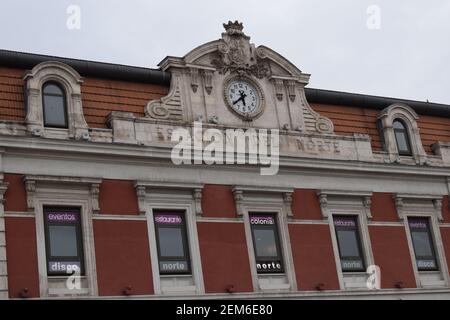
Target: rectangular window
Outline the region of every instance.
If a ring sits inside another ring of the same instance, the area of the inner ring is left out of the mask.
[[[365,265],[363,256],[359,231],[358,226],[358,218],[349,216],[334,216],[334,222],[340,257],[342,272],[361,272],[365,271]]]
[[[84,262],[83,245],[81,225],[81,213],[80,208],[70,208],[44,207],[44,218],[47,265],[47,272],[48,276],[65,276],[70,275],[77,271],[84,276]]]
[[[252,233],[257,271],[257,272],[262,274],[267,273],[284,273],[283,263],[276,219],[276,215],[256,214],[251,214],[249,218]]]
[[[437,271],[438,267],[437,262],[434,245],[428,218],[409,218],[408,221],[415,254],[417,265],[419,271]]]
[[[158,252],[160,274],[190,274],[191,270],[189,254],[189,247],[187,237],[187,233],[184,213],[155,213],[154,218],[156,236]]]

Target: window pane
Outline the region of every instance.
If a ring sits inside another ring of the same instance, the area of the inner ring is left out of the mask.
[[[44,88],[44,94],[62,95],[63,95],[63,91],[57,85],[51,84],[46,84]]]
[[[355,230],[338,230],[337,232],[337,236],[339,244],[340,251],[341,257],[359,257],[360,253],[359,254],[358,238]]]
[[[400,121],[394,121],[393,125],[394,129],[406,130],[406,129],[402,122]]]
[[[160,254],[161,257],[184,257],[185,255],[183,244],[183,237],[181,228],[176,228],[158,227],[158,235]]]
[[[416,255],[419,257],[432,257],[433,255],[433,251],[432,246],[430,242],[429,236],[427,232],[412,232],[412,238],[415,251]]]
[[[64,226],[51,225],[49,228],[50,254],[51,256],[55,257],[75,257],[78,255],[77,244],[77,239],[76,226]]]
[[[66,126],[65,111],[64,98],[61,96],[44,96],[44,107],[45,121],[45,125]]]
[[[278,255],[274,230],[266,229],[256,229],[256,227],[253,231],[255,240],[256,254],[259,257],[277,257]]]
[[[406,133],[401,131],[395,131],[395,135],[399,151],[400,152],[409,152],[409,144],[408,142]]]

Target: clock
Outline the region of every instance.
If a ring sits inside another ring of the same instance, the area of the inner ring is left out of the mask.
[[[252,79],[245,77],[234,77],[225,82],[224,92],[226,104],[236,114],[245,120],[250,121],[254,119],[262,113],[264,99],[260,87]]]

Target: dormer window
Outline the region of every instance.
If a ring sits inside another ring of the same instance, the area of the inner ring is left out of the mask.
[[[411,163],[411,159],[417,164],[423,164],[427,163],[427,155],[423,147],[421,139],[420,132],[418,125],[419,116],[412,108],[405,104],[398,103],[390,106],[380,112],[377,119],[377,125],[379,128],[384,149],[388,156],[391,162],[402,163]]]
[[[43,99],[43,105],[44,125],[45,127],[62,128],[68,128],[67,113],[67,109],[66,96],[64,91],[62,87],[56,82],[48,82],[43,85],[42,93]]]
[[[90,140],[89,129],[83,114],[81,87],[83,80],[76,70],[66,64],[56,61],[47,61],[39,64],[25,74],[24,78],[26,85],[26,108],[25,106],[27,131],[31,136],[55,139],[65,139],[86,140]]]
[[[399,155],[406,156],[412,156],[411,145],[407,128],[403,121],[397,119],[393,122],[393,126],[396,142]]]

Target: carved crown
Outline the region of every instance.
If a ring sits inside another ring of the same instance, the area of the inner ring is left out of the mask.
[[[244,29],[243,23],[241,23],[236,20],[235,22],[229,21],[228,23],[224,23],[223,25],[226,31],[229,35],[244,35],[243,29]]]

